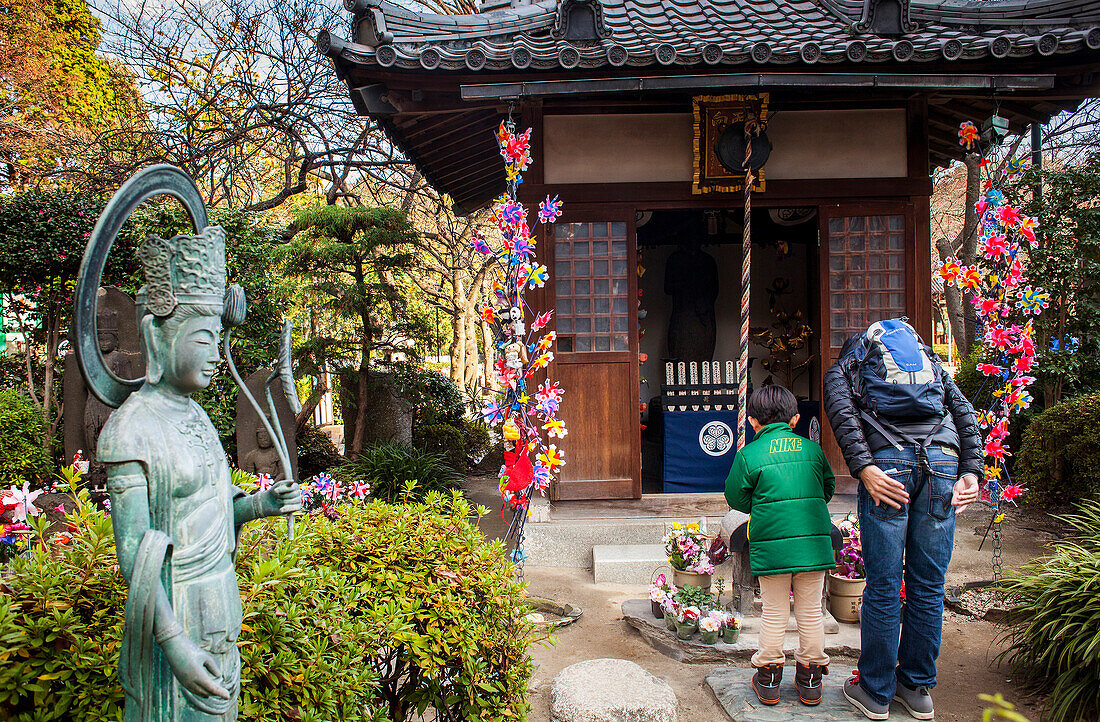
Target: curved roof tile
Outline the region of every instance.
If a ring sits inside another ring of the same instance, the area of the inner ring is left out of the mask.
[[[711,44],[722,50],[720,65],[755,65],[750,50],[760,42],[770,49],[767,64],[851,62],[858,52],[848,52],[853,40],[860,40],[866,48],[862,61],[914,62],[1062,54],[1100,47],[1100,0],[911,0],[910,16],[917,28],[896,39],[853,30],[863,13],[863,0],[601,0],[607,36],[598,42],[574,43],[551,36],[559,6],[551,0],[475,15],[439,15],[412,12],[387,0],[346,0],[354,15],[353,38],[358,38],[360,23],[384,23],[386,32],[378,48],[358,43],[321,43],[328,53],[355,63],[421,69],[426,65],[451,70],[497,70],[518,67],[544,68],[613,66],[608,50],[622,48],[611,53],[616,65],[647,66],[662,62],[683,65],[705,65],[703,47]],[[1007,55],[999,55],[992,42],[1002,36],[1011,42]],[[430,48],[435,50],[422,64],[421,55]],[[522,46],[530,56],[513,53]]]

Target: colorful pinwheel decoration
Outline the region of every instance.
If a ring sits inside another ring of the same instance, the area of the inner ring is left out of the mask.
[[[987,379],[977,399],[988,399],[985,404],[977,401],[979,424],[985,430],[984,449],[986,460],[982,498],[995,507],[991,526],[996,542],[1004,519],[1001,504],[1014,503],[1027,490],[1011,482],[1005,462],[1012,455],[1007,442],[1009,417],[1028,408],[1034,399],[1028,389],[1035,381],[1032,371],[1036,363],[1033,317],[1049,307],[1049,293],[1026,283],[1026,251],[1036,243],[1036,219],[1022,215],[1020,208],[1006,203],[1005,196],[990,176],[983,185],[984,192],[975,207],[978,216],[979,256],[974,266],[966,266],[951,258],[946,258],[938,270],[945,283],[969,291],[986,352],[986,361],[976,367]],[[988,169],[979,134],[973,123],[963,122],[959,131],[959,144],[983,154],[983,168]],[[1011,159],[1005,163],[1002,177],[1012,180],[1019,177],[1027,167],[1026,161]],[[994,576],[1000,575],[995,561]]]
[[[526,304],[525,291],[543,287],[549,280],[549,270],[534,261],[536,241],[528,223],[528,211],[519,200],[517,190],[522,181],[522,174],[530,165],[530,129],[517,135],[510,120],[501,123],[496,136],[505,165],[507,192],[495,201],[491,215],[501,240],[496,248],[481,235],[474,236],[473,249],[495,261],[495,275],[492,282],[492,299],[481,308],[481,318],[492,327],[497,354],[496,389],[485,389],[491,398],[483,408],[482,417],[490,426],[499,426],[506,445],[505,462],[499,473],[503,512],[513,516],[504,542],[512,547],[510,558],[519,563],[527,558],[523,546],[523,530],[533,492],[545,493],[565,462],[564,453],[548,441],[552,437],[562,440],[567,434],[564,422],[557,418],[563,391],[558,383],[548,380],[537,382],[535,376],[545,374],[554,357],[555,332],[540,333],[551,320],[551,312],[536,313]],[[562,201],[548,196],[539,205],[537,223],[550,225],[561,216]]]

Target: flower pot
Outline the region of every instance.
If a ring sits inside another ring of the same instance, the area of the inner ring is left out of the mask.
[[[675,617],[673,613],[668,611],[664,611],[664,617],[666,628],[670,631],[676,631],[676,621]]]
[[[725,644],[734,644],[738,641],[740,629],[724,627],[722,631],[722,639]]]
[[[702,641],[705,644],[712,645],[717,643],[719,635],[719,630],[709,632],[705,631],[700,632]]]
[[[683,622],[677,621],[675,625],[676,629],[677,637],[682,640],[689,640],[695,633],[697,626],[697,621],[693,620]]]
[[[689,571],[673,570],[673,579],[675,586],[682,588],[688,585],[710,590],[712,581],[712,575],[706,574],[701,574]]]
[[[651,600],[651,612],[655,618],[660,619],[664,617],[665,613],[661,603]]]
[[[854,623],[859,621],[863,592],[866,585],[866,578],[848,579],[829,574],[828,578],[828,609],[839,622]]]

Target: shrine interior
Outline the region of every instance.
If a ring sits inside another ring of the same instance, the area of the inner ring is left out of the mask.
[[[737,405],[736,363],[739,356],[743,217],[741,208],[704,210],[659,210],[639,212],[636,220],[638,253],[640,388],[643,492],[721,492],[732,455],[724,452],[736,441]],[[789,387],[799,399],[804,420],[798,426],[809,436],[812,419],[820,417],[817,380],[820,376],[818,322],[818,220],[816,207],[759,208],[752,210],[752,254],[750,304],[750,389],[774,383]]]

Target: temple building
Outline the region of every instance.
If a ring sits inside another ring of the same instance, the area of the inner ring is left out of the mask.
[[[959,124],[971,120],[991,143],[1006,132],[1022,133],[1100,92],[1100,0],[547,0],[531,3],[486,0],[477,15],[420,14],[383,0],[344,0],[352,16],[347,40],[322,32],[317,46],[330,58],[359,112],[374,119],[436,189],[449,195],[460,214],[483,208],[503,192],[506,179],[493,131],[510,115],[519,129],[532,127],[533,163],[519,191],[529,208],[548,195],[564,200],[565,214],[538,247],[539,259],[551,269],[551,283],[531,296],[533,308],[553,308],[557,343],[553,374],[567,391],[561,415],[571,432],[562,442],[568,461],[552,490],[553,499],[633,499],[656,492],[718,491],[732,460],[737,421],[737,384],[733,370],[739,353],[744,225],[744,156],[755,169],[750,220],[752,259],[749,277],[751,384],[783,383],[800,396],[801,433],[821,440],[839,477],[848,471],[821,413],[821,378],[847,336],[882,318],[907,316],[927,340],[932,340],[931,173],[960,157]]]

